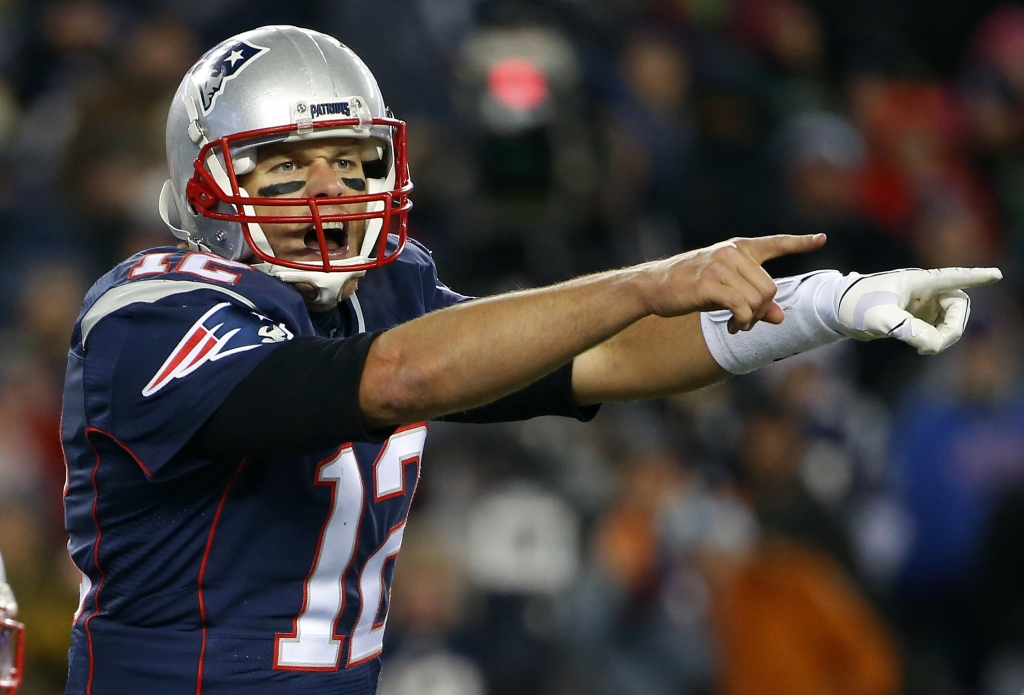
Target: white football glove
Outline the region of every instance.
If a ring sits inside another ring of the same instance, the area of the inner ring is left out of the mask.
[[[867,275],[852,273],[845,278],[836,296],[836,313],[846,335],[863,341],[884,337],[894,337],[914,347],[923,355],[939,353],[957,342],[964,332],[970,313],[970,299],[963,289],[991,284],[1003,278],[999,268],[944,268],[931,270],[903,269]]]

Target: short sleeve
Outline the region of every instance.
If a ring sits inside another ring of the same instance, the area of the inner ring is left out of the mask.
[[[439,279],[432,255],[426,248],[414,240],[409,240],[411,250],[418,252],[417,256],[420,267],[424,307],[427,313],[451,306],[473,298],[459,294],[451,289]]]
[[[425,296],[427,303],[428,312],[448,307],[472,299],[468,297],[453,291],[438,279],[435,271],[432,275],[433,286],[426,289]]]
[[[107,432],[128,449],[150,476],[164,467],[216,410],[236,385],[279,345],[292,339],[293,331],[283,322],[275,322],[241,301],[216,292],[200,290],[150,303],[141,302],[127,305],[99,321],[81,345],[85,356],[84,383],[88,395],[87,417],[91,425]]]

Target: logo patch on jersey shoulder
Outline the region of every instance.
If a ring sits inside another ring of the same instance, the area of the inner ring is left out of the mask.
[[[209,115],[213,108],[218,97],[228,82],[254,61],[259,56],[268,51],[268,48],[256,46],[245,41],[239,41],[213,55],[206,56],[193,75],[200,94],[203,115]]]
[[[281,342],[292,339],[293,335],[283,324],[273,324],[260,327],[255,336],[259,342],[228,347],[228,343],[243,329],[239,327],[228,330],[221,335],[217,335],[224,326],[224,322],[217,323],[214,318],[218,312],[232,305],[228,302],[222,302],[210,309],[194,323],[142,391],[144,397],[152,396],[173,380],[187,376],[206,363],[217,361],[226,357],[260,347],[265,344]],[[267,317],[251,312],[262,321],[271,321]]]
[[[258,331],[258,335],[262,338],[261,343],[265,344],[282,342],[286,340],[290,340],[293,336],[289,330],[282,325],[262,326]]]

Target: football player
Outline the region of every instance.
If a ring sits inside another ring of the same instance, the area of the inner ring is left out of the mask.
[[[468,301],[438,280],[429,252],[405,235],[411,192],[403,123],[389,114],[371,72],[350,50],[328,35],[275,25],[240,34],[216,46],[187,73],[170,107],[166,134],[170,176],[160,198],[160,213],[184,245],[153,249],[133,256],[99,280],[88,294],[73,333],[65,393],[62,433],[69,471],[66,511],[70,553],[85,577],[72,637],[67,693],[171,695],[190,693],[375,693],[394,566],[419,473],[427,421],[497,422],[551,414],[590,420],[602,401],[656,397],[698,387],[846,337],[897,337],[930,354],[950,346],[964,331],[970,303],[963,288],[995,281],[998,270],[911,270],[866,277],[827,271],[773,281],[759,265],[768,258],[820,248],[825,238],[786,236],[734,240],[662,260],[539,289]]]
[[[7,582],[3,560],[0,556],[0,692],[14,695],[21,683],[24,645],[24,625],[16,620],[18,608],[13,592]]]

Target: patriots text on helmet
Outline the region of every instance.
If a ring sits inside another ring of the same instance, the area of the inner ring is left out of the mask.
[[[331,102],[314,104],[310,104],[310,118],[318,118],[330,115],[351,116],[351,113],[348,102]]]

